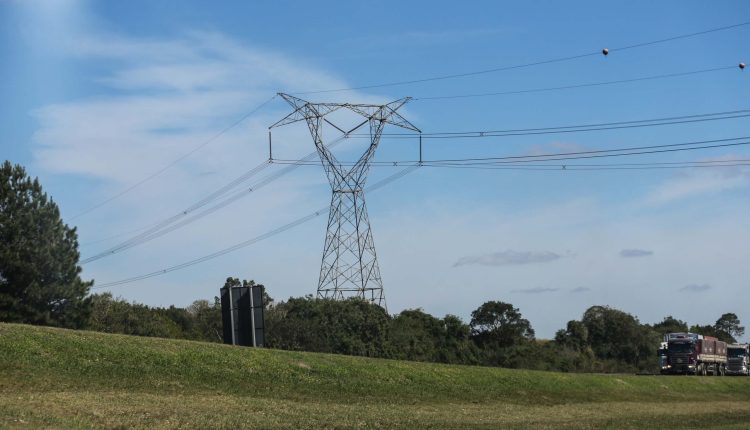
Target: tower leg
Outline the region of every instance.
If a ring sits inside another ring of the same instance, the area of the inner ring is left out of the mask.
[[[317,293],[318,297],[340,299],[351,297],[359,297],[384,307],[383,286],[375,250],[372,232],[367,213],[363,190],[351,189],[345,190],[333,190]]]

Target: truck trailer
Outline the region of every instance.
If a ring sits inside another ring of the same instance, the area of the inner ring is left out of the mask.
[[[750,376],[750,344],[732,344],[727,346],[727,357],[726,374],[731,375]]]
[[[661,369],[661,374],[679,374],[723,376],[726,372],[727,360],[727,344],[713,337],[692,333],[670,333],[664,336],[667,343],[667,361],[666,368]]]

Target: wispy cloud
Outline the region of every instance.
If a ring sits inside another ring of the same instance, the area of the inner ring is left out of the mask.
[[[721,192],[743,187],[750,187],[750,169],[742,166],[732,166],[721,168],[696,168],[682,173],[662,183],[651,192],[647,198],[648,203],[664,203],[702,195]],[[701,161],[732,161],[738,158],[734,156],[727,156],[718,158],[706,159]]]
[[[551,288],[537,287],[533,287],[535,288],[521,289],[517,289],[511,290],[512,293],[535,294],[539,294],[546,293],[555,292],[559,290],[558,288]]]
[[[641,249],[624,249],[619,252],[620,257],[626,258],[630,258],[643,257],[654,255],[653,251]]]
[[[574,288],[569,292],[574,293],[581,293],[591,291],[591,289],[587,287],[578,287]]]
[[[711,285],[705,284],[689,284],[679,289],[679,291],[684,292],[692,293],[703,292],[712,289]]]
[[[85,60],[110,60],[114,67],[95,79],[106,89],[99,96],[46,106],[33,113],[41,125],[33,137],[35,143],[34,156],[40,166],[50,172],[79,174],[126,183],[158,169],[175,156],[183,154],[220,130],[281,89],[340,87],[345,83],[320,70],[275,52],[239,43],[217,32],[191,32],[180,38],[168,39],[142,39],[102,34],[71,36],[70,55]],[[262,115],[250,119],[236,130],[259,136],[272,119]],[[215,170],[228,162],[226,150],[219,159],[212,154],[197,161],[198,167],[207,170]],[[287,109],[281,103],[276,108]]]
[[[498,266],[517,265],[521,265],[539,263],[545,263],[557,260],[565,256],[549,251],[534,252],[530,251],[518,251],[508,250],[476,256],[466,256],[459,259],[452,267],[457,267],[467,265]]]

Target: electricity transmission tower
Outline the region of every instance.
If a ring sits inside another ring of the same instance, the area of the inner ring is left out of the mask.
[[[306,121],[327,177],[332,189],[332,195],[317,292],[318,297],[340,299],[356,296],[385,307],[383,287],[365,202],[364,187],[372,158],[379,143],[385,125],[390,124],[417,132],[421,131],[396,112],[411,98],[403,98],[384,105],[337,103],[312,103],[287,94],[278,94],[294,108],[293,112],[274,124],[269,129],[301,121]],[[324,122],[347,136],[364,125],[369,124],[370,145],[364,153],[353,165],[346,167],[339,162],[323,141],[323,128]],[[341,109],[353,112],[365,119],[348,130],[333,123],[328,115]]]

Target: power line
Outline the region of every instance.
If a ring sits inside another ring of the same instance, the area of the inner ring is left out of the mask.
[[[141,235],[147,235],[151,232],[171,223],[180,218],[185,216],[227,193],[240,184],[250,178],[258,174],[270,165],[269,161],[264,161],[223,186],[202,199],[172,216],[147,226],[130,230],[104,238],[88,242],[79,246],[86,246],[107,241],[115,238],[120,237],[136,232],[147,230],[147,232],[141,233]]]
[[[688,38],[707,34],[736,28],[748,25],[750,25],[750,21],[716,28],[714,28],[687,34],[680,35],[662,39],[646,42],[634,44],[617,48],[609,49],[610,52],[617,51],[621,51],[633,49],[648,46],[664,43],[680,39]]]
[[[750,116],[750,109],[645,119],[576,125],[571,125],[517,129],[473,131],[422,133],[426,139],[465,138],[479,138],[585,132],[629,128],[637,128],[742,118]],[[250,178],[256,175],[269,166],[269,162],[263,162],[189,207],[168,218],[151,225],[90,242],[81,245],[86,246],[102,242],[138,231],[143,232],[90,258],[100,258],[105,255],[111,255],[116,251],[128,248],[163,235],[219,209],[295,169],[285,170],[228,198],[223,202],[208,211],[166,231],[160,232],[165,228],[225,194],[233,188]],[[318,154],[314,151],[299,160],[275,160],[279,164],[295,163],[301,165],[318,165],[319,163],[310,161]],[[404,165],[405,161],[385,162],[376,161],[374,165]],[[389,136],[414,138],[413,134],[392,133],[383,135]],[[370,136],[354,134],[347,137],[351,138]],[[332,147],[341,141],[340,137],[330,145]],[[308,160],[311,163],[301,163]],[[89,262],[88,258],[83,262]]]
[[[750,144],[750,137],[728,138],[669,144],[641,146],[599,150],[579,151],[551,154],[543,154],[508,156],[454,159],[430,160],[423,162],[432,164],[441,163],[465,163],[474,162],[478,164],[485,163],[501,164],[520,163],[531,161],[556,161],[574,159],[581,159],[628,156],[707,149],[747,145]],[[739,140],[748,140],[744,142],[736,142]]]
[[[750,117],[750,109],[739,110],[658,118],[589,124],[517,129],[443,132],[422,133],[421,136],[425,139],[446,139],[479,138],[535,135],[571,133],[647,127],[703,122]],[[384,133],[382,137],[412,139],[419,139],[419,135],[400,133]],[[362,134],[352,134],[348,138],[366,138],[369,136]]]
[[[143,242],[156,233],[167,227],[180,219],[185,217],[225,194],[237,185],[247,179],[263,171],[270,164],[265,161],[219,189],[199,201],[177,213],[152,225],[139,234],[127,240],[104,251],[87,258],[81,260],[81,264],[85,264],[115,253],[120,250],[129,248]],[[145,229],[137,229],[134,231],[140,231]],[[114,237],[122,235],[114,235]]]
[[[415,101],[443,100],[472,98],[532,93],[545,92],[592,87],[629,83],[652,80],[656,80],[702,74],[732,69],[736,69],[737,65],[733,65],[682,72],[645,76],[641,77],[608,81],[568,85],[562,86],[516,90],[454,95],[419,97],[414,97]]]
[[[564,62],[589,57],[602,55],[600,50],[592,52],[520,64],[508,66],[502,66],[483,70],[461,73],[436,76],[425,78],[390,82],[342,88],[307,91],[292,93],[299,95],[350,91],[377,88],[390,87],[435,81],[466,77],[499,72],[509,70],[526,68],[541,65]],[[609,52],[621,51],[670,42],[676,40],[689,38],[716,32],[724,31],[744,26],[750,25],[750,21],[737,24],[714,28],[692,33],[684,34],[661,39],[639,43],[616,48],[608,48]]]
[[[602,158],[676,152],[739,146],[750,144],[750,137],[735,137],[728,138],[656,145],[634,146],[608,149],[554,153],[492,157],[463,158],[424,160],[405,160],[375,161],[371,162],[373,166],[393,166],[426,165],[449,165],[453,164],[468,165],[497,164],[507,164],[554,161],[595,158]],[[297,160],[276,160],[275,163],[298,165],[317,165],[317,163],[305,162]],[[338,164],[344,166],[353,165],[355,162],[339,162]]]
[[[323,214],[329,213],[327,206],[263,234],[207,255],[173,266],[152,272],[120,280],[102,284],[91,288],[98,289],[126,284],[153,277],[158,276],[195,265],[227,254],[254,244],[284,232],[307,222]],[[368,193],[383,187],[400,178],[416,170],[418,167],[412,166],[404,169],[389,176],[367,188]]]
[[[223,195],[236,185],[262,171],[272,163],[267,161],[252,169],[245,174],[188,208],[156,224],[145,231],[129,239],[111,247],[101,252],[81,260],[80,264],[86,264],[115,254],[150,241],[176,230],[217,211],[242,198],[262,188],[294,170],[303,164],[291,165],[262,179],[253,185],[228,196],[212,206],[190,217],[187,216]],[[318,152],[312,152],[297,161],[299,163],[306,163],[316,156]],[[329,148],[334,146],[344,140],[343,136],[338,138],[329,144]],[[181,218],[185,219],[177,223]]]
[[[104,242],[131,234],[137,232],[142,231],[149,228],[155,224],[152,225],[129,230],[98,239],[93,240],[82,243],[79,244],[79,248],[93,245]]]
[[[512,170],[535,171],[592,171],[615,170],[651,170],[674,169],[713,168],[722,168],[746,166],[750,166],[750,162],[742,163],[710,164],[693,164],[687,163],[683,165],[621,165],[617,164],[605,165],[572,165],[568,164],[531,166],[527,165],[519,166],[488,166],[466,165],[442,165],[438,164],[434,165],[426,164],[422,167],[461,169],[492,170]]]
[[[402,167],[406,166],[415,167],[447,168],[456,169],[499,170],[548,170],[552,171],[561,170],[647,170],[670,169],[715,168],[721,168],[745,166],[750,166],[750,159],[743,159],[741,160],[708,162],[694,161],[667,163],[662,162],[652,163],[618,163],[596,164],[540,164],[538,165],[523,163],[523,165],[498,165],[491,163],[461,164],[462,163],[451,164],[439,163],[435,164],[425,163],[409,163],[397,164],[392,167]],[[379,167],[391,167],[387,164]]]
[[[733,163],[750,163],[750,159],[740,158],[735,159],[715,160],[674,161],[670,162],[651,162],[629,163],[617,163],[595,164],[590,163],[582,164],[574,164],[566,163],[564,166],[578,167],[608,167],[612,166],[623,167],[639,167],[662,166],[692,166],[699,165],[720,166],[729,165]],[[546,167],[551,165],[548,163],[536,165],[525,163],[524,166],[529,167]],[[445,166],[454,166],[450,164],[435,164],[434,167]],[[485,163],[489,165],[494,163]],[[563,166],[561,165],[552,165],[554,166]]]
[[[133,184],[127,188],[112,196],[90,207],[67,219],[67,223],[89,213],[119,198],[135,189],[145,183],[157,177],[178,163],[200,150],[220,137],[243,122],[275,99],[275,95],[259,105],[241,117],[236,121],[223,129],[213,136],[202,143],[150,175]]]
[[[719,167],[750,166],[750,159],[738,159],[736,160],[721,160],[684,162],[685,166],[678,165],[683,162],[635,163],[612,165],[560,165],[559,167],[549,166],[468,166],[434,165],[426,164],[409,166],[367,188],[368,193],[374,191],[416,170],[421,166],[428,167],[477,169],[500,170],[633,170],[663,168],[706,167]],[[95,286],[91,289],[101,289],[131,283],[183,269],[227,254],[254,244],[305,223],[329,211],[327,206],[263,234],[218,251],[180,264],[156,271]],[[726,163],[714,166],[710,163]]]

